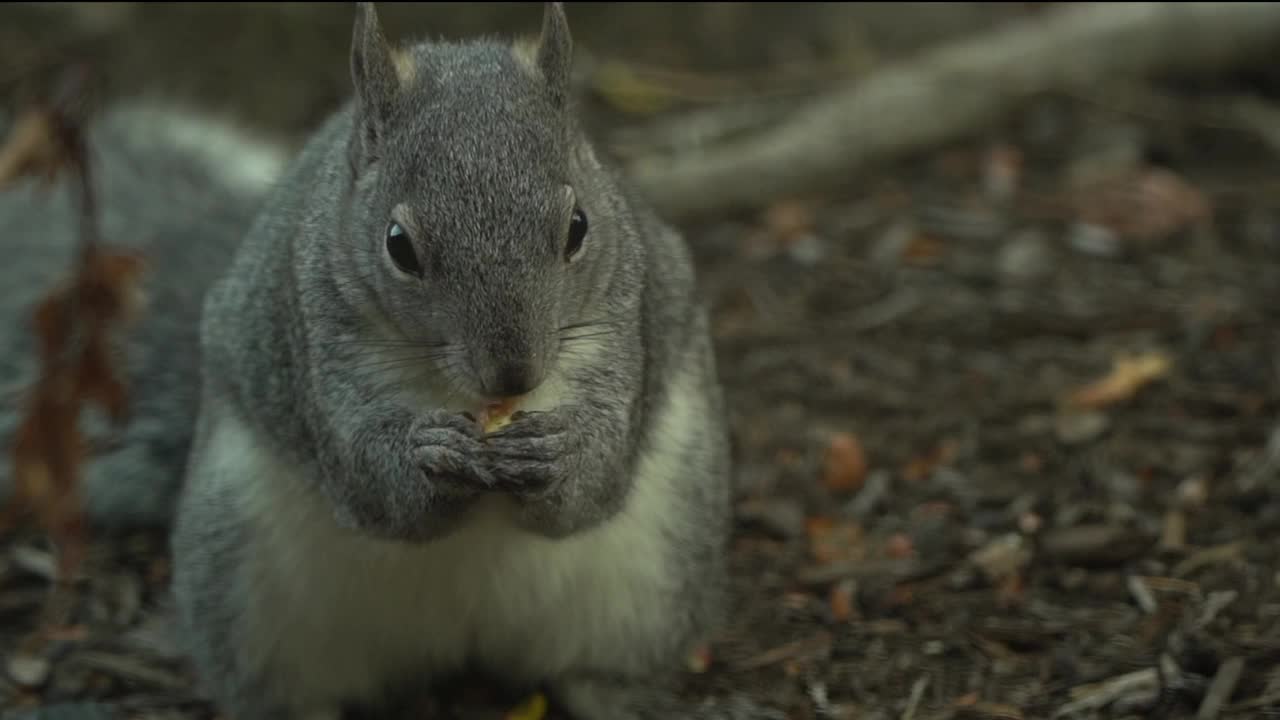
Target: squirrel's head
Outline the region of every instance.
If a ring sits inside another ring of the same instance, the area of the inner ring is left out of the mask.
[[[601,313],[588,307],[609,273],[610,245],[622,232],[611,227],[613,199],[584,174],[595,165],[574,124],[570,107],[571,35],[561,3],[546,3],[540,36],[532,43],[421,43],[397,47],[386,40],[372,3],[358,3],[350,61],[355,90],[350,156],[354,175],[349,233],[360,252],[363,276],[368,277],[382,308],[408,341],[435,344],[441,370],[472,399],[495,399],[523,395],[540,386],[559,360],[565,339]]]

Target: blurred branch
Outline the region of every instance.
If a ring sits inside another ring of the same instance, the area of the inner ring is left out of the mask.
[[[855,82],[809,102],[783,122],[748,136],[670,155],[655,154],[635,160],[628,169],[643,190],[674,219],[751,207],[782,195],[806,192],[845,181],[875,162],[962,136],[992,121],[1033,95],[1091,86],[1124,77],[1134,78],[1181,70],[1210,71],[1266,52],[1280,37],[1280,3],[1091,3],[1064,7],[884,67]]]

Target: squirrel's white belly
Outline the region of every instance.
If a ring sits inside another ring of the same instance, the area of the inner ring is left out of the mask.
[[[255,605],[248,609],[249,644],[255,661],[277,663],[305,694],[334,692],[355,697],[375,695],[388,679],[459,669],[466,662],[517,678],[534,679],[570,667],[590,665],[619,669],[636,637],[659,634],[679,601],[679,589],[670,584],[681,575],[666,567],[681,526],[694,521],[679,504],[671,485],[685,480],[679,457],[701,415],[700,395],[690,376],[677,383],[660,423],[662,436],[642,464],[627,509],[612,521],[589,532],[556,541],[522,532],[506,522],[500,501],[480,506],[469,526],[447,538],[417,547],[371,541],[338,529],[314,496],[303,493],[297,472],[253,444],[244,427],[223,425],[214,440],[243,481],[243,497],[261,520],[252,524],[260,535],[250,562]]]

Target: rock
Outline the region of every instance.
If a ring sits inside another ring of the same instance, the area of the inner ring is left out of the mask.
[[[43,657],[28,655],[12,655],[5,666],[9,676],[17,685],[28,688],[41,687],[47,680],[52,668],[51,662]]]
[[[805,266],[812,266],[817,264],[827,256],[826,244],[821,237],[813,234],[805,234],[788,245],[787,253],[792,261]]]
[[[11,550],[11,559],[14,566],[26,572],[50,581],[54,580],[56,575],[56,558],[47,551],[26,545],[20,545]]]
[[[1096,224],[1084,222],[1074,223],[1068,235],[1068,244],[1074,249],[1084,254],[1108,258],[1116,257],[1120,254],[1122,247],[1118,236],[1109,228]]]
[[[918,234],[918,228],[912,223],[905,221],[899,221],[890,226],[874,243],[870,251],[870,258],[871,262],[881,267],[890,268],[899,266],[907,249]]]
[[[1053,254],[1051,244],[1043,232],[1036,230],[1028,230],[1018,234],[1002,248],[997,258],[997,270],[1002,277],[1015,282],[1028,282],[1043,278],[1053,271]]]
[[[1069,445],[1077,445],[1087,443],[1101,436],[1109,426],[1109,420],[1108,416],[1100,412],[1089,411],[1068,413],[1058,416],[1054,426],[1056,436],[1063,443]]]
[[[1010,533],[998,538],[971,554],[969,560],[982,571],[989,582],[996,584],[1008,577],[1015,575],[1030,563],[1032,554],[1025,537],[1017,533]]]

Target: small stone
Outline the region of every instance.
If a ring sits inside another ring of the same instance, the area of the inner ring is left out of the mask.
[[[1109,418],[1104,413],[1093,411],[1067,413],[1058,416],[1055,422],[1055,433],[1060,441],[1068,445],[1077,445],[1087,443],[1101,436],[1109,426]]]
[[[1000,250],[997,260],[997,271],[1007,279],[1018,282],[1027,282],[1043,278],[1052,271],[1053,257],[1052,248],[1045,234],[1037,230],[1030,230],[1018,234]]]
[[[33,547],[24,545],[15,547],[11,550],[11,558],[15,566],[24,571],[50,581],[55,580],[56,570],[56,561],[52,553]]]
[[[1068,236],[1068,242],[1072,248],[1084,254],[1108,258],[1118,256],[1121,250],[1121,244],[1117,235],[1110,229],[1103,226],[1091,223],[1082,222],[1074,224]]]
[[[800,265],[811,266],[818,264],[826,255],[826,247],[821,237],[813,234],[805,234],[789,244],[787,253],[792,260]]]
[[[898,222],[889,227],[875,242],[871,250],[870,257],[873,263],[882,266],[890,267],[899,266],[908,248],[918,234],[918,229],[912,224],[908,222]]]
[[[7,671],[11,679],[20,686],[28,688],[41,687],[47,680],[52,668],[51,663],[46,658],[27,655],[13,655],[7,663]]]
[[[1017,573],[1031,561],[1032,553],[1024,536],[1017,533],[1009,533],[998,538],[971,554],[970,561],[981,570],[990,583],[997,583]]]
[[[1204,506],[1209,496],[1209,491],[1205,477],[1197,476],[1185,480],[1178,486],[1177,497],[1180,507],[1186,510],[1193,510]]]

